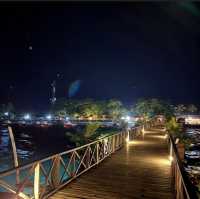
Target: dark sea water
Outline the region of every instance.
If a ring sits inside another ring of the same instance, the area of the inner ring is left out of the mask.
[[[19,163],[20,165],[34,161],[57,153],[65,151],[73,147],[73,144],[68,141],[65,135],[66,131],[72,131],[61,126],[45,127],[35,127],[29,126],[27,127],[13,126],[13,131],[15,139]],[[8,130],[6,126],[0,126],[0,172],[9,169],[13,168],[14,164],[13,160],[13,156],[11,142],[9,136]]]

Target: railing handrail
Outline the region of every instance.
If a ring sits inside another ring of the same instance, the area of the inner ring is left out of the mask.
[[[20,166],[16,167],[0,172],[0,177],[2,177],[6,175],[10,174],[16,170],[17,169],[25,169],[39,162],[43,162],[49,160],[58,155],[62,155],[70,153],[74,151],[76,151],[86,147],[92,145],[96,143],[101,142],[106,139],[110,138],[114,136],[116,136],[122,133],[123,132],[121,132],[111,135],[109,135],[94,141],[87,144],[83,145],[82,146],[73,148],[59,153],[59,152],[47,157],[32,161],[32,162],[19,165]],[[131,130],[134,130],[138,128],[141,128],[141,126],[136,126],[138,127],[135,127]]]
[[[27,164],[5,171],[0,173],[0,187],[24,199],[30,199],[32,198],[39,199],[41,193],[41,198],[46,198],[53,193],[58,189],[64,186],[74,179],[101,162],[106,158],[116,151],[123,147],[127,133],[125,130],[121,132],[108,136],[76,148],[60,153],[55,154],[46,158]],[[29,182],[32,184],[29,190],[33,190],[34,196],[26,191],[24,192],[22,191]],[[16,179],[14,184],[14,177],[10,182],[8,177],[14,175]],[[47,167],[44,166],[47,162]],[[28,177],[32,177],[31,179]],[[31,181],[34,180],[34,182]]]
[[[118,133],[110,135],[104,137],[84,145],[59,153],[54,154],[48,157],[44,158],[1,172],[0,173],[0,187],[12,193],[25,199],[29,199],[33,198],[37,199],[42,198],[46,198],[82,174],[101,162],[115,152],[124,146],[127,137],[131,134],[137,135],[143,132],[142,129],[144,127],[152,126],[151,121],[145,124],[132,128],[130,132],[126,131],[122,131]],[[14,183],[9,181],[8,177],[14,174],[16,178],[16,182]],[[25,187],[30,185],[31,183],[31,187],[24,192]],[[27,191],[33,190],[33,194]],[[25,183],[30,183],[29,185]],[[8,181],[7,183],[6,178]]]
[[[185,192],[187,196],[187,199],[198,199],[196,192],[193,188],[190,187],[192,186],[191,182],[186,175],[185,170],[179,156],[176,145],[174,141],[173,137],[171,133],[169,133],[169,138],[172,145],[173,151],[175,155],[175,160],[172,161],[175,161],[177,163],[178,169],[180,173],[181,177],[181,178]]]

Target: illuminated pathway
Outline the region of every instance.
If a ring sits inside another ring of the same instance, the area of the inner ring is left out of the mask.
[[[164,138],[164,132],[157,130],[147,131],[146,130],[144,139],[142,138],[136,140],[129,143],[127,147],[125,147],[107,159],[96,168],[92,169],[59,191],[50,198],[53,199],[70,199],[74,198],[101,199],[140,199],[144,198],[159,199],[169,199],[173,198],[173,194],[171,186],[171,182],[170,163],[168,159],[168,153],[166,140]]]

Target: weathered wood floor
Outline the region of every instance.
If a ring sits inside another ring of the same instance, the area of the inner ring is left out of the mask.
[[[132,142],[122,149],[118,151],[99,165],[99,166],[90,170],[49,198],[54,199],[75,199],[79,198],[86,199],[140,199],[144,198],[159,199],[173,199],[173,194],[171,186],[171,182],[170,163],[168,159],[168,154],[166,141],[164,138],[164,134],[162,131],[154,129],[154,130],[145,132],[145,138],[139,138]]]

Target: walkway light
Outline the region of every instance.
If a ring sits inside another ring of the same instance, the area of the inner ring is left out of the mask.
[[[142,131],[142,133],[145,134],[145,129],[143,124]]]
[[[173,146],[171,141],[170,143],[170,150],[169,159],[172,164],[173,158]]]
[[[171,162],[173,161],[173,157],[171,156],[169,156],[170,163]]]
[[[129,140],[129,137],[127,136],[126,141],[128,144]]]
[[[126,116],[126,120],[129,121],[130,120],[130,116]]]

